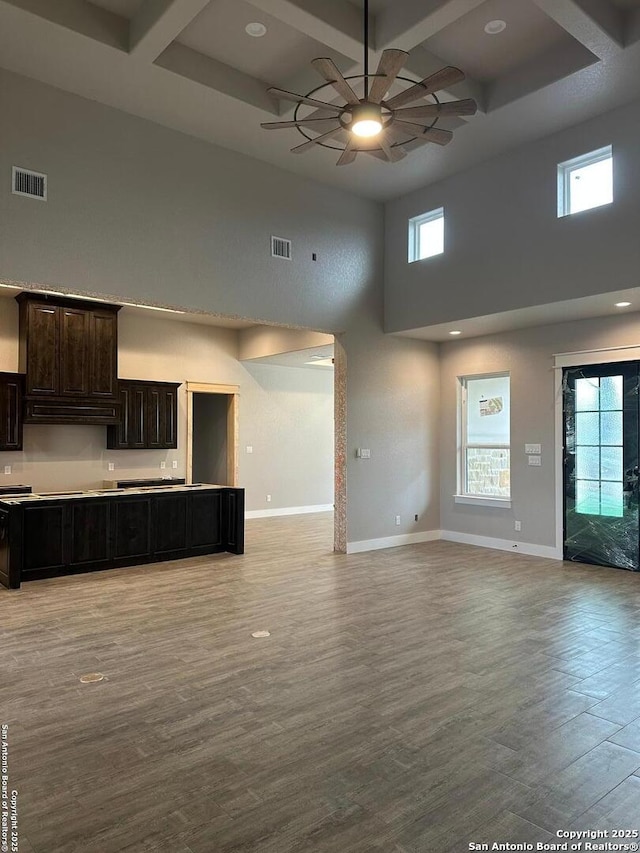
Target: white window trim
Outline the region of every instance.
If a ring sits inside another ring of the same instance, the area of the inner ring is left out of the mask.
[[[512,503],[511,498],[505,498],[484,496],[480,496],[460,494],[453,495],[455,504],[483,506],[504,509],[510,509]]]
[[[439,252],[424,258],[420,258],[420,227],[424,224],[444,218],[444,207],[439,207],[423,214],[409,219],[408,258],[408,263],[414,263],[420,261],[428,260],[432,257],[436,257],[444,252]]]
[[[577,169],[608,160],[613,160],[612,144],[599,149],[558,164],[557,171],[557,218],[574,215],[570,209],[570,181],[571,173]],[[578,212],[583,213],[606,205],[598,205],[583,211]]]
[[[511,452],[511,444],[470,444],[466,442],[467,424],[467,394],[466,381],[470,379],[485,379],[501,377],[506,377],[511,380],[510,371],[502,371],[494,373],[470,374],[458,376],[458,436],[457,459],[457,493],[453,495],[455,503],[506,509],[511,508],[511,493],[508,497],[485,495],[476,495],[467,492],[466,450],[476,448],[506,449]]]

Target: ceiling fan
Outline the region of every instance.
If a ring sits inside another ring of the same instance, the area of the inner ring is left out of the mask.
[[[267,130],[294,128],[305,138],[305,142],[290,149],[294,153],[302,153],[318,146],[342,151],[336,165],[352,164],[360,151],[390,162],[397,162],[407,155],[403,146],[416,140],[446,145],[454,138],[451,130],[435,127],[442,116],[463,116],[476,114],[477,106],[473,98],[441,103],[435,93],[465,80],[462,70],[450,66],[443,68],[418,83],[400,74],[410,54],[402,50],[388,49],[383,52],[376,73],[369,74],[369,1],[364,0],[364,74],[345,77],[330,58],[316,58],[311,63],[326,82],[304,95],[273,87],[267,91],[274,96],[296,103],[293,120],[261,123],[261,127]],[[337,92],[342,103],[333,104],[314,97],[330,85]],[[397,80],[412,84],[386,101],[386,95]],[[360,98],[351,84],[363,81],[365,94]],[[314,112],[302,117],[301,110],[305,106],[316,108]],[[430,102],[415,106],[406,106],[429,96]],[[330,113],[319,117],[319,112]]]

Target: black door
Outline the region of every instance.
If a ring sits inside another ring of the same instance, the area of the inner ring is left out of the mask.
[[[626,362],[610,365],[594,365],[565,369],[563,386],[564,392],[564,559],[639,571],[640,567],[640,535],[638,505],[638,484],[639,362]]]

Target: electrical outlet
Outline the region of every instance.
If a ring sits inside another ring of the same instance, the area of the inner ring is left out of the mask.
[[[396,526],[400,526],[401,522],[401,516],[396,514],[395,521]]]
[[[178,467],[178,461],[176,460],[175,459],[172,463],[172,469],[177,469]]]
[[[4,474],[7,475],[8,475],[12,473],[12,469],[11,465],[5,465],[4,468]]]
[[[267,502],[271,502],[271,498],[272,499],[270,494],[267,494],[266,496],[266,500]]]
[[[108,464],[108,471],[113,471],[115,470],[115,466],[114,463],[110,462]]]
[[[247,445],[246,448],[246,453],[249,454],[253,454],[253,446],[251,445]]]
[[[514,527],[515,531],[520,532],[522,529],[522,525],[521,521],[517,520],[515,521],[514,522]]]
[[[164,461],[163,460],[160,464],[160,469],[164,470],[165,468],[166,470],[166,462]]]

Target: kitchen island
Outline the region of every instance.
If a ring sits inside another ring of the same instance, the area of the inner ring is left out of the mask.
[[[244,489],[206,484],[190,484],[38,494],[0,496],[0,585],[13,589],[19,588],[22,581],[185,558],[227,551],[236,554],[244,553]]]

